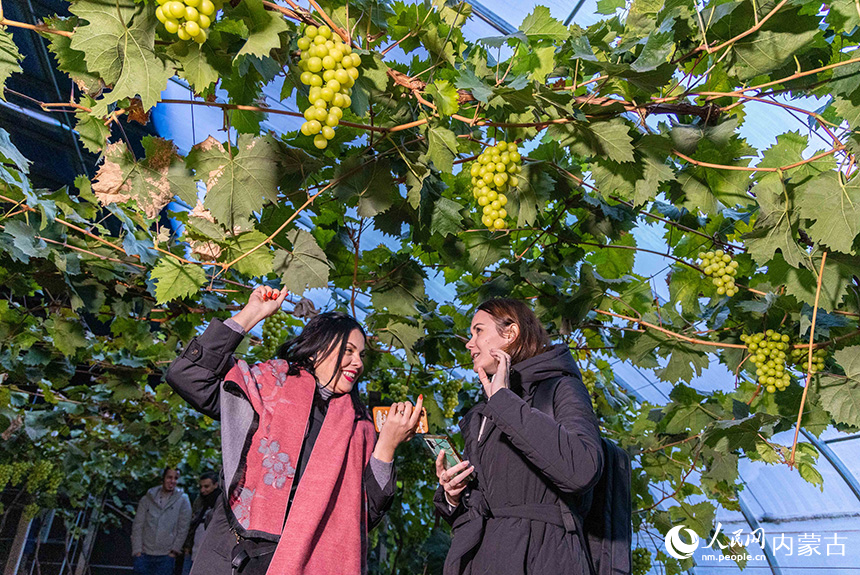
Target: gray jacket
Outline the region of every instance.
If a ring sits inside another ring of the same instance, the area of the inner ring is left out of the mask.
[[[162,507],[158,501],[158,496],[161,486],[157,486],[148,490],[139,503],[133,524],[132,533],[132,551],[134,555],[140,553],[159,556],[167,555],[172,551],[180,554],[191,522],[191,507],[188,497],[177,487]]]

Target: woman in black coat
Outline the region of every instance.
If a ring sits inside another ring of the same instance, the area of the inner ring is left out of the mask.
[[[603,460],[598,424],[576,363],[566,345],[550,346],[548,336],[532,311],[521,301],[497,298],[480,305],[471,323],[471,340],[466,344],[488,399],[472,408],[459,423],[464,443],[464,462],[445,470],[441,454],[435,467],[440,484],[435,497],[436,508],[453,527],[452,542],[444,569],[445,575],[478,574],[588,575],[588,563],[576,531],[586,509],[580,500],[599,479]],[[538,385],[557,383],[553,402],[554,418],[530,406]]]

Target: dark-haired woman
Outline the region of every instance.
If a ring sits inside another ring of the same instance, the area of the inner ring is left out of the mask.
[[[365,333],[356,320],[343,313],[323,313],[310,320],[298,337],[283,344],[276,359],[251,366],[232,355],[246,333],[259,322],[278,311],[287,293],[259,286],[239,313],[225,321],[213,320],[202,335],[195,337],[168,369],[167,382],[197,410],[221,422],[224,496],[212,515],[202,546],[193,564],[192,575],[358,574],[367,572],[367,533],[389,508],[395,491],[393,459],[396,446],[412,437],[420,416],[421,398],[414,411],[410,403],[395,404],[378,438],[355,384],[363,372]]]
[[[481,305],[471,321],[471,337],[467,345],[487,399],[470,410],[460,422],[466,461],[446,470],[441,454],[435,465],[440,484],[435,497],[436,507],[453,526],[453,538],[444,569],[445,575],[474,574],[588,575],[588,563],[576,533],[574,513],[581,515],[587,510],[580,499],[599,480],[603,458],[597,420],[574,358],[566,345],[551,346],[547,334],[533,312],[522,302],[510,299],[493,299]],[[556,384],[553,400],[554,418],[530,406],[537,387]]]

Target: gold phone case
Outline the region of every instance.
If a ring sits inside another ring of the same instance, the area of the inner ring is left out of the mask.
[[[383,407],[379,406],[373,408],[373,418],[376,431],[379,432],[387,419],[390,410],[390,406],[385,406]],[[422,407],[422,412],[416,433],[421,434],[426,434],[429,430],[429,424],[426,409]]]

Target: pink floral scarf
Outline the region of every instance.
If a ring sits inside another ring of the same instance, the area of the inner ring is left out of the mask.
[[[243,389],[260,419],[247,455],[244,474],[230,498],[230,505],[237,522],[250,534],[257,532],[282,535],[268,571],[272,575],[318,575],[367,573],[367,507],[362,475],[375,445],[375,433],[371,421],[357,420],[349,394],[330,399],[326,417],[295,495],[286,524],[284,519],[298,459],[310,415],[316,383],[311,375],[303,371],[297,376],[287,376],[289,365],[283,360],[274,360],[250,366],[240,359],[225,378],[235,382]]]

